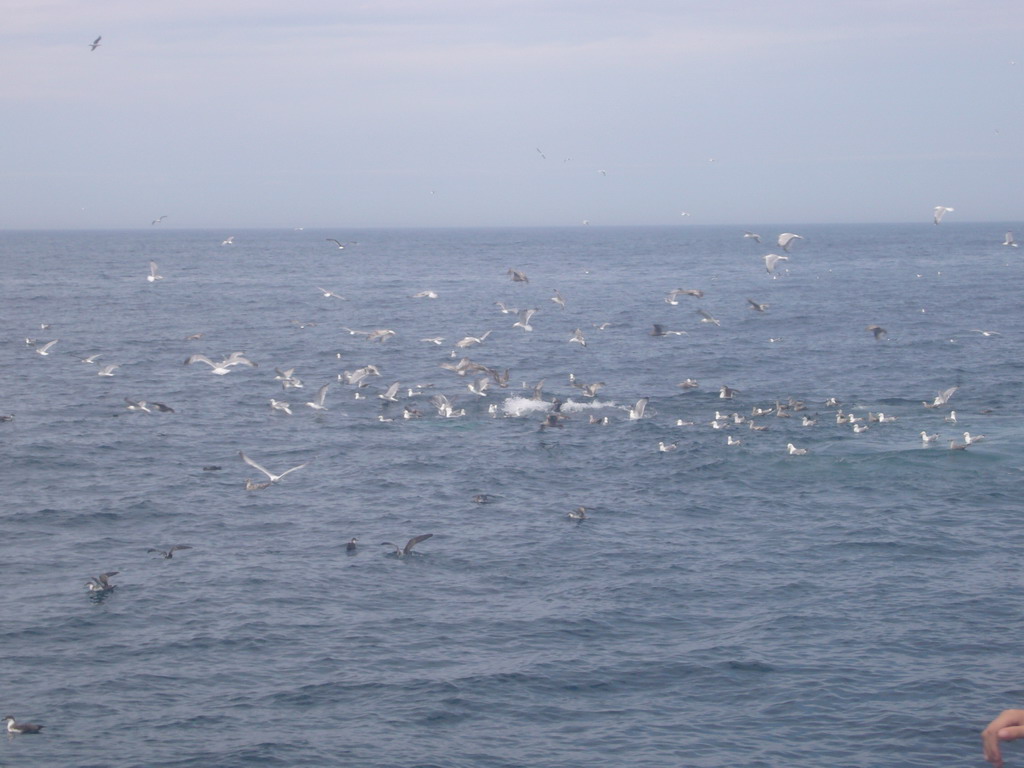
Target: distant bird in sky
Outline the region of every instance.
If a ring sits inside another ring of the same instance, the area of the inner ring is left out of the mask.
[[[799,239],[805,239],[801,236],[793,233],[783,233],[778,236],[777,244],[787,252],[789,251],[794,240]]]
[[[90,45],[90,50],[93,51],[102,44],[100,42],[103,36],[98,36]]]
[[[747,231],[743,236],[744,238],[753,239],[757,243],[762,243],[761,237],[759,234]]]
[[[1017,247],[1019,245],[1015,242],[1012,230],[1005,233],[1005,238],[1003,244],[1004,246]]]
[[[326,241],[335,243],[337,245],[338,249],[344,249],[345,247],[341,242],[335,239],[331,238],[326,238]]]
[[[788,260],[788,256],[773,254],[769,254],[764,257],[766,269],[769,273],[773,273],[779,261]]]
[[[152,221],[150,225],[155,225],[160,223],[165,219],[167,218],[167,215],[162,215]]]
[[[946,213],[953,212],[955,208],[944,206],[936,206],[933,211],[933,218],[934,224],[938,225]]]

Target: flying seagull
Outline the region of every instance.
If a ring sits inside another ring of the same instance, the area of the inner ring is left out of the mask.
[[[90,45],[90,50],[93,51],[102,44],[100,42],[103,36],[98,36]]]
[[[528,283],[529,281],[528,277],[524,272],[516,270],[510,268],[506,274],[510,276],[513,282],[524,282]]]
[[[1018,244],[1015,242],[1012,231],[1006,232],[1004,241],[1003,246],[1018,247]]]
[[[696,311],[701,317],[701,323],[706,323],[713,324],[720,327],[720,321],[713,317],[710,313],[703,309],[697,309]]]
[[[788,260],[788,256],[773,254],[769,254],[764,257],[766,269],[769,273],[773,273],[779,261]]]
[[[761,237],[759,234],[747,231],[743,236],[744,238],[753,239],[757,243],[761,243]]]
[[[326,241],[335,243],[337,245],[338,249],[344,249],[345,247],[342,243],[335,239],[331,238],[326,238]]]
[[[759,303],[747,297],[747,301],[750,305],[752,310],[759,312],[764,312],[770,306],[765,303]]]
[[[49,351],[53,345],[57,343],[60,339],[56,339],[46,343],[40,347],[35,348],[36,353],[42,356],[49,356]]]
[[[872,332],[876,340],[880,341],[887,336],[887,330],[881,326],[875,325],[870,325],[865,328]]]
[[[167,215],[162,215],[155,219],[151,222],[151,225],[155,225],[160,223],[165,219],[167,218]]]
[[[306,405],[317,411],[325,411],[328,409],[324,404],[325,399],[330,383],[321,386],[318,390],[313,400],[306,403]]]
[[[945,206],[936,206],[933,211],[933,218],[934,224],[938,225],[946,213],[954,211],[954,208]]]
[[[242,450],[239,454],[243,461],[267,476],[271,483],[276,483],[288,474],[304,467],[308,465],[308,461],[287,470],[280,474],[275,474],[269,471],[246,455]]]
[[[795,239],[805,239],[801,236],[793,233],[783,233],[778,236],[777,244],[787,252],[789,251],[792,244]]]
[[[153,282],[164,279],[163,276],[158,273],[158,266],[155,261],[149,261],[149,269],[150,271],[147,277],[147,281],[152,283]]]
[[[189,545],[173,545],[167,550],[162,550],[155,548],[148,548],[146,553],[157,553],[161,555],[163,559],[172,559],[174,551],[178,551],[192,549],[193,547]]]
[[[432,537],[432,533],[412,537],[403,548],[391,542],[382,542],[381,545],[394,547],[394,554],[399,557],[403,557],[410,554],[415,545]]]
[[[935,408],[947,404],[959,387],[957,385],[952,387],[948,388],[937,394],[932,403],[928,403],[927,401],[923,401],[923,405],[927,408]]]
[[[211,366],[213,373],[217,375],[225,375],[230,372],[231,367],[237,365],[246,365],[252,367],[258,367],[258,364],[246,358],[242,352],[236,351],[220,362],[215,362],[203,354],[196,353],[188,357],[183,365],[189,365],[197,362],[201,362]]]

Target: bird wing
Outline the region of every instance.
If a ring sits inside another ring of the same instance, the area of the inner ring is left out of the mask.
[[[272,473],[246,455],[244,451],[240,451],[239,454],[243,461],[264,474],[273,482],[275,477]]]
[[[315,403],[320,406],[323,406],[327,391],[330,385],[325,383],[318,391],[314,399]]]
[[[185,360],[184,365],[188,365],[197,362],[202,362],[207,364],[214,368],[218,367],[216,363],[206,356],[200,353],[195,353]]]
[[[953,386],[941,392],[936,399],[937,404],[944,404],[948,402],[956,391],[958,390],[959,386]]]
[[[403,554],[409,554],[415,545],[423,541],[432,537],[433,533],[428,533],[422,535],[416,536],[410,539],[407,543],[403,551]]]
[[[291,468],[285,471],[278,476],[278,479],[280,479],[292,472],[298,470],[307,466],[309,462],[308,461],[296,466]]]
[[[48,342],[38,349],[42,352],[47,352],[53,345],[57,343],[58,340],[53,340]]]
[[[194,548],[190,545],[173,545],[168,551],[171,552],[191,549]]]

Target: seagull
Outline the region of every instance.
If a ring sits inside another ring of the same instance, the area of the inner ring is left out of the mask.
[[[777,242],[778,246],[782,248],[788,253],[795,239],[804,239],[802,236],[791,233],[783,233],[778,236]]]
[[[523,282],[527,283],[530,281],[524,272],[516,270],[510,268],[506,274],[510,276],[513,282]]]
[[[342,243],[335,239],[331,238],[326,238],[326,241],[335,243],[337,245],[338,249],[344,249],[345,247]]]
[[[2,719],[7,723],[7,732],[13,734],[33,734],[38,733],[46,726],[30,723],[16,723],[14,716],[9,715]]]
[[[952,438],[949,445],[950,450],[966,450],[967,444],[962,443],[958,443]]]
[[[945,417],[945,421],[952,424],[957,424],[957,416],[955,410],[951,410],[949,414]]]
[[[670,452],[677,449],[678,445],[678,442],[667,444],[663,441],[659,441],[658,445],[659,451],[665,453]]]
[[[478,337],[467,336],[455,343],[456,348],[465,348],[477,344],[482,344],[492,332],[489,330]]]
[[[986,337],[1002,335],[998,332],[978,329],[972,329],[972,331],[980,334]]]
[[[928,408],[935,408],[947,404],[953,395],[958,390],[959,386],[954,386],[944,390],[937,394],[932,403],[922,401],[923,405]]]
[[[803,448],[798,448],[792,443],[787,443],[787,450],[789,455],[806,455],[808,452],[808,450]]]
[[[149,261],[149,269],[150,273],[147,277],[147,282],[153,282],[164,279],[163,276],[158,274],[158,266],[155,261]]]
[[[475,381],[470,382],[466,385],[469,391],[480,396],[486,396],[487,389],[489,388],[491,380],[490,378],[485,377]]]
[[[117,364],[111,364],[105,366],[97,372],[97,376],[109,377],[113,377],[116,369],[121,366]]]
[[[357,552],[357,546],[356,542],[359,540],[355,537],[353,537],[347,542],[346,547],[346,551],[351,554]]]
[[[566,305],[566,302],[564,298],[556,288],[554,295],[553,295],[550,300],[560,306],[560,308],[564,310]]]
[[[168,217],[166,215],[162,215],[155,219],[151,222],[151,225],[155,225],[160,223],[165,219]]]
[[[875,325],[870,325],[865,328],[872,332],[876,341],[880,341],[887,336],[887,330],[881,326]]]
[[[1015,242],[1012,230],[1005,233],[1005,238],[1003,244],[1004,246],[1017,247],[1019,245]]]
[[[53,345],[57,343],[60,339],[56,339],[46,343],[40,347],[35,348],[36,353],[42,356],[49,356],[49,351]]]
[[[955,211],[952,207],[940,206],[936,206],[933,211],[933,218],[934,224],[938,225],[946,213]]]
[[[90,50],[93,51],[102,44],[100,42],[103,36],[98,36],[90,45]]]
[[[305,403],[308,406],[318,411],[324,411],[328,410],[324,404],[324,402],[330,383],[321,386],[312,401]]]
[[[454,410],[452,406],[451,402],[447,396],[443,394],[437,394],[431,397],[430,402],[437,409],[439,417],[448,418],[453,418],[460,417],[465,415],[465,409]]]
[[[769,305],[765,303],[759,303],[747,297],[747,301],[750,305],[752,310],[759,312],[765,312]]]
[[[720,399],[732,399],[735,395],[740,393],[739,390],[736,390],[725,385],[722,385],[720,389],[719,396]]]
[[[269,482],[255,482],[250,478],[246,478],[245,489],[248,491],[262,490],[270,487],[271,483]]]
[[[161,412],[170,413],[175,413],[174,409],[167,405],[162,403],[156,402],[151,402],[148,404],[154,407],[157,411]]]
[[[678,305],[678,297],[681,295],[689,295],[698,298],[702,298],[704,295],[703,291],[696,289],[682,289],[680,288],[671,290],[666,296],[665,301],[671,305],[674,306]]]
[[[400,388],[400,381],[395,381],[388,387],[386,391],[382,393],[378,393],[379,398],[388,402],[397,402],[398,398],[397,395]]]
[[[317,285],[317,290],[320,291],[325,298],[335,298],[343,300],[345,299],[345,297],[331,290],[322,288]]]
[[[161,555],[163,559],[172,559],[174,551],[180,551],[194,548],[190,545],[173,545],[167,550],[162,550],[155,548],[146,549],[147,553],[157,553]]]
[[[644,397],[639,399],[633,407],[629,409],[629,420],[638,420],[643,419],[646,407],[649,401],[649,397]]]
[[[763,257],[764,259],[766,270],[770,273],[774,272],[777,264],[780,261],[788,260],[788,256],[773,254],[769,254]]]
[[[580,506],[572,510],[567,513],[567,517],[574,520],[581,521],[587,519],[587,508],[583,506]]]
[[[698,381],[692,378],[688,378],[678,384],[677,386],[684,389],[693,389],[699,387]]]
[[[276,483],[290,473],[308,465],[308,461],[291,468],[280,474],[276,474],[272,473],[250,458],[242,450],[238,453],[244,462],[266,475],[271,483]]]
[[[753,239],[757,243],[762,243],[761,237],[759,234],[747,231],[743,236],[744,238]]]
[[[576,328],[571,338],[569,339],[569,343],[579,343],[582,347],[586,347],[587,343],[585,338],[580,328]]]
[[[285,413],[289,415],[293,415],[289,403],[281,401],[271,398],[270,403],[273,410],[280,411]]]
[[[134,401],[128,398],[124,398],[127,410],[135,412],[138,412],[153,413],[148,407],[146,401]]]
[[[742,445],[742,440],[735,438],[731,435],[727,435],[727,445],[731,446]]]
[[[391,542],[382,542],[380,546],[389,546],[394,547],[394,555],[398,557],[403,557],[410,554],[415,545],[432,537],[432,533],[412,537],[403,548]]]
[[[985,439],[985,435],[974,435],[972,436],[968,431],[963,432],[964,441],[966,445],[970,445],[981,442]]]
[[[696,310],[696,313],[700,315],[702,319],[700,322],[713,324],[717,326],[721,326],[720,322],[715,318],[708,312],[702,308]]]
[[[96,353],[80,359],[80,362],[90,364],[94,364],[98,358],[102,356],[102,353]]]
[[[536,309],[524,309],[519,311],[518,320],[511,326],[514,328],[519,327],[528,332],[533,330],[530,320],[537,311]]]
[[[496,301],[495,304],[500,310],[504,314],[516,314],[520,312],[519,308],[509,307],[504,303],[500,301]]]
[[[232,366],[239,365],[246,365],[252,367],[258,367],[258,364],[245,357],[243,352],[236,351],[220,362],[215,362],[203,354],[196,353],[188,357],[183,365],[189,365],[197,362],[201,362],[211,366],[213,373],[217,375],[225,375],[229,373]]]
[[[435,291],[431,290],[426,290],[418,292],[412,295],[411,298],[420,298],[437,299],[438,295]]]
[[[221,242],[221,246],[232,245],[234,244],[234,236],[230,236]]]
[[[939,435],[936,433],[930,435],[925,431],[921,431],[920,434],[923,444],[933,443],[938,440]]]
[[[117,586],[109,583],[108,579],[113,576],[117,575],[119,571],[102,573],[97,577],[92,577],[85,585],[87,589],[91,592],[103,593],[112,591]]]

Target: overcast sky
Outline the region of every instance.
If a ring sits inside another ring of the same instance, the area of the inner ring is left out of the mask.
[[[91,0],[3,0],[4,23],[0,33],[0,91],[4,107],[0,133],[0,228],[135,228],[166,214],[162,226],[191,228],[415,226],[721,224],[928,221],[936,204],[956,208],[943,222],[1024,220],[1024,3],[1019,0],[308,0]]]

